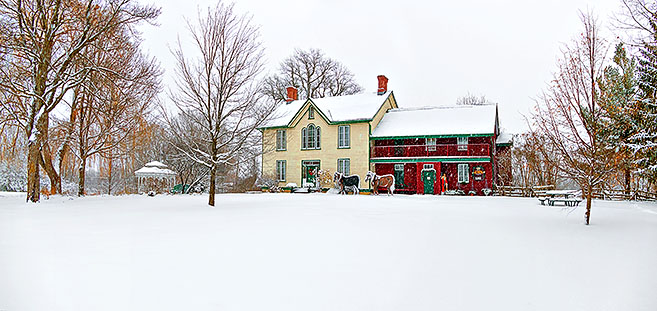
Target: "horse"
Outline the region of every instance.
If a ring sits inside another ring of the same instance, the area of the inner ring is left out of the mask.
[[[391,174],[382,175],[378,175],[374,172],[368,171],[365,181],[367,182],[370,181],[372,182],[373,194],[379,195],[378,187],[385,187],[389,195],[393,195],[395,188],[395,177]]]
[[[334,177],[334,181],[339,188],[341,194],[345,194],[348,187],[355,194],[359,194],[359,189],[360,177],[357,175],[344,176],[341,172],[335,172]]]

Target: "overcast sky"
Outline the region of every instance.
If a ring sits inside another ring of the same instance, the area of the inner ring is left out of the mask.
[[[354,73],[357,81],[369,92],[375,92],[377,85],[376,75],[383,74],[389,78],[389,89],[393,90],[400,107],[454,104],[457,98],[467,94],[484,95],[490,100],[499,104],[501,126],[512,132],[522,132],[526,127],[522,114],[526,114],[534,104],[534,100],[552,76],[561,47],[582,31],[578,12],[592,10],[602,25],[603,33],[613,44],[618,40],[608,24],[611,14],[620,9],[620,0],[537,0],[512,1],[506,0],[438,1],[354,1],[239,0],[234,10],[239,14],[248,13],[253,15],[253,23],[259,26],[266,57],[266,71],[274,73],[280,62],[297,48],[317,48],[323,50],[326,55],[342,62]],[[164,79],[165,88],[171,84],[174,65],[169,47],[174,45],[179,35],[183,41],[188,35],[184,18],[195,20],[199,9],[215,5],[216,1],[195,0],[186,1],[162,0],[150,2],[162,7],[162,13],[158,20],[159,26],[143,26],[144,49],[159,60],[166,72]]]

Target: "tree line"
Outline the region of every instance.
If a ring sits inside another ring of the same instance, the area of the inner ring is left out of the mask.
[[[88,173],[101,178],[93,187],[109,194],[134,192],[133,171],[150,160],[165,160],[177,173],[181,184],[200,185],[210,193],[209,204],[213,205],[217,181],[229,179],[245,188],[252,187],[258,174],[257,155],[262,152],[257,128],[263,125],[284,97],[286,86],[296,86],[304,97],[334,96],[362,92],[362,87],[354,82],[354,76],[343,64],[326,56],[319,49],[297,50],[280,64],[279,72],[269,75],[264,74],[263,50],[258,27],[254,26],[249,15],[236,13],[232,5],[218,2],[216,6],[199,11],[197,18],[188,22],[186,36],[192,44],[183,46],[180,41],[173,51],[176,61],[174,86],[161,86],[162,69],[157,61],[142,51],[138,25],[145,23],[155,24],[160,12],[159,8],[132,0],[0,0],[0,151],[0,188],[27,191],[27,201],[38,202],[42,194],[70,192],[85,195]],[[160,96],[167,89],[165,100]]]
[[[557,62],[557,68],[547,86],[538,96],[534,110],[528,118],[530,132],[515,136],[514,147],[502,162],[511,167],[516,184],[524,186],[556,183],[560,180],[572,183],[581,189],[586,200],[585,224],[590,224],[592,195],[594,191],[602,189],[624,189],[626,193],[635,190],[654,190],[657,184],[657,70],[657,3],[643,0],[621,0],[623,10],[614,16],[612,28],[624,35],[613,42],[601,34],[602,27],[595,17],[588,13],[581,13],[582,30],[580,34],[564,46]]]

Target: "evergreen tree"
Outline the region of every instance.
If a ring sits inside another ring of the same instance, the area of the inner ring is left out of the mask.
[[[630,146],[638,155],[636,163],[639,167],[639,172],[648,178],[652,185],[657,182],[657,16],[653,16],[650,25],[652,29],[650,38],[646,39],[640,49],[640,54],[638,58],[638,87],[639,99],[636,106],[638,113],[638,117],[636,121],[637,131],[630,137],[628,146]]]
[[[614,162],[623,184],[625,192],[629,194],[631,190],[631,173],[634,168],[634,153],[628,145],[630,139],[638,130],[639,110],[637,106],[636,95],[637,91],[636,64],[635,60],[628,58],[624,45],[620,43],[616,47],[613,60],[615,65],[606,66],[603,76],[597,81],[600,88],[599,97],[599,102],[605,113],[601,119],[603,132],[609,146],[614,149]]]

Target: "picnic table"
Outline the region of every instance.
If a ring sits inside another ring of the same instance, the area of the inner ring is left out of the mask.
[[[574,196],[579,192],[576,190],[551,190],[545,192],[545,196],[542,196],[538,198],[542,206],[546,204],[544,203],[547,202],[549,206],[554,206],[556,202],[561,202],[568,206],[577,206],[582,200]]]

